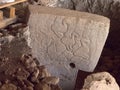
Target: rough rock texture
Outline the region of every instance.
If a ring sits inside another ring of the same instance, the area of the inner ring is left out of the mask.
[[[38,0],[37,3],[38,5],[38,3],[42,5],[43,6],[55,7],[59,7],[64,8],[73,9],[74,8],[73,5],[73,1],[69,0]]]
[[[1,29],[0,32],[1,33],[0,40],[0,57],[16,58],[20,58],[22,56],[23,52],[24,54],[27,53],[31,52],[29,45],[30,41],[29,34],[30,36],[29,27],[25,25],[25,26],[20,23],[18,24],[16,24],[9,27],[9,29]]]
[[[119,76],[120,72],[120,63],[119,65],[120,61],[120,48],[119,48],[116,50],[108,48],[104,48],[103,52],[100,59],[98,64],[95,70],[95,72],[101,72],[106,71],[110,73],[110,74],[116,78],[116,80],[120,87],[120,74]]]
[[[86,13],[81,13],[76,11],[72,11],[63,9],[57,9],[45,7],[36,6],[32,5],[34,6],[29,6],[30,14],[28,25],[30,26],[31,38],[32,53],[39,59],[41,63],[47,66],[49,70],[52,74],[60,77],[62,86],[66,90],[68,89],[71,90],[74,85],[75,80],[78,68],[79,69],[86,71],[93,71],[97,63],[99,58],[106,39],[109,31],[109,21],[108,19],[104,17]]]
[[[111,19],[111,23],[110,34],[108,38],[106,46],[107,45],[109,47],[117,49],[118,48],[120,48],[120,37],[119,39],[120,31],[120,25],[119,27],[120,21],[120,0],[73,0],[74,2],[75,11],[76,10],[87,12],[94,13],[96,14],[103,15],[110,18]]]
[[[6,57],[4,58],[0,58],[0,80],[1,84],[0,86],[0,90],[61,90],[59,86],[58,87],[59,78],[51,76],[45,67],[46,66],[40,66],[36,59],[34,58],[29,54],[30,55],[24,55],[19,59],[11,59]]]
[[[120,0],[52,0],[53,1],[57,1],[55,2],[54,3],[54,5],[51,4],[54,2],[51,2],[51,0],[37,0],[40,2],[45,6],[55,7],[59,7],[72,9],[84,12],[86,12],[102,15],[108,17],[111,19],[111,23],[110,32],[106,45],[106,46],[111,48],[114,49],[120,48],[120,37],[119,39],[120,31]],[[48,3],[43,3],[43,1],[46,2],[44,1],[49,1]]]
[[[13,2],[16,0],[0,0],[0,4]]]
[[[120,89],[117,83],[116,82],[116,81],[109,73],[105,72],[100,72],[102,73],[98,73],[90,75],[85,79],[85,82],[82,90],[119,90]]]
[[[10,25],[7,29],[4,29],[0,30],[0,90],[60,90],[62,89],[58,86],[59,78],[55,77],[56,76],[51,76],[51,75],[43,65],[41,66],[36,58],[33,58],[31,54],[28,53],[31,53],[31,50],[29,46],[30,40],[29,35],[30,35],[29,31],[29,27],[23,24],[19,23],[17,24]]]
[[[120,21],[120,15],[119,17],[120,13],[120,10],[119,12],[120,6],[120,0],[37,0],[38,3],[39,1],[42,5],[46,6],[55,7],[59,7],[72,9],[81,11],[93,13],[106,16],[110,18],[113,18],[118,19],[118,17]]]
[[[120,6],[120,0],[73,0],[75,4],[75,10],[83,11],[97,14],[106,16],[112,18],[118,19],[118,17],[120,21],[120,16],[119,18],[120,13],[119,8],[120,10],[119,4]]]

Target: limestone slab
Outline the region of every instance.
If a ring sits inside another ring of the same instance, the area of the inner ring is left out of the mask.
[[[74,86],[76,77],[78,70],[79,69],[85,71],[92,72],[97,64],[98,61],[104,45],[109,32],[109,26],[110,22],[108,18],[101,16],[98,15],[81,12],[74,11],[65,9],[53,8],[45,7],[30,5],[29,8],[30,15],[29,16],[28,24],[30,27],[31,39],[31,43],[32,51],[33,55],[37,57],[41,64],[42,64],[46,65],[51,73],[56,76],[60,77],[60,81],[63,88],[63,90],[72,90]]]

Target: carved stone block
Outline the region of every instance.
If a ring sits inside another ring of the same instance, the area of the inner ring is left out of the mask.
[[[93,71],[98,61],[104,45],[109,31],[109,26],[110,22],[108,18],[101,16],[87,13],[74,11],[65,9],[53,8],[43,7],[31,5],[29,8],[30,13],[29,18],[28,25],[30,26],[31,40],[31,45],[33,54],[40,60],[40,63],[46,65],[51,73],[56,76],[60,77],[60,83],[63,88],[63,90],[73,90],[74,85],[78,70],[78,69],[91,72]]]

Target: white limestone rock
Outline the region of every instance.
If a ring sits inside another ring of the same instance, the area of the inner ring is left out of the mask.
[[[0,0],[0,4],[13,2],[16,0]]]
[[[37,57],[41,64],[46,65],[46,66],[51,73],[55,76],[60,77],[60,82],[63,88],[63,90],[72,90],[74,86],[78,70],[79,69],[90,72],[93,71],[99,59],[102,50],[109,32],[109,26],[110,22],[108,18],[101,16],[85,13],[78,12],[65,9],[51,8],[32,5],[29,8],[30,14],[28,24],[30,26],[31,42],[32,52],[35,57]]]
[[[120,89],[117,83],[116,82],[116,81],[113,76],[112,77],[109,73],[105,72],[100,72],[102,73],[98,73],[90,75],[85,79],[85,82],[82,90],[119,90]]]
[[[70,0],[37,0],[37,2],[35,3],[40,4],[44,6],[55,7],[59,7],[64,8],[73,9],[73,2]]]

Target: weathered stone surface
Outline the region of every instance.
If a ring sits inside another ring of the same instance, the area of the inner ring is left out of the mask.
[[[114,48],[118,49],[116,48],[120,48],[120,37],[119,39],[120,31],[120,25],[119,27],[120,23],[120,0],[73,0],[74,2],[75,11],[76,10],[86,12],[97,14],[105,16],[110,18],[111,21],[110,32],[106,45],[106,46],[114,49]]]
[[[44,83],[40,83],[35,86],[35,90],[52,90],[50,86],[49,88],[49,85]]]
[[[32,56],[31,54],[27,55],[22,55],[24,56],[20,59],[12,59],[4,58],[0,58],[0,90],[60,90],[62,89],[58,86],[59,78],[53,76],[49,76],[48,78],[48,76],[42,77],[41,76],[43,70],[41,70],[43,66],[41,66],[35,62],[35,60]],[[45,65],[44,68],[45,70]],[[37,70],[38,72],[35,71]],[[36,65],[33,65],[34,64]],[[46,72],[47,74],[47,71]]]
[[[55,7],[59,7],[64,8],[73,9],[73,1],[71,0],[39,0],[36,2],[44,6]]]
[[[4,30],[0,30],[0,33],[1,31],[3,35],[0,37],[0,57],[16,58],[20,58],[23,54],[23,53],[27,53],[31,52],[31,50],[29,46],[31,45],[29,45],[30,41],[29,35],[30,33],[29,34],[29,29],[28,25],[27,27],[21,27],[21,28],[16,26],[16,28],[14,25],[14,29],[10,27],[10,31],[6,30],[2,29]]]
[[[112,18],[110,17],[117,19],[118,17],[120,21],[120,16],[119,18],[120,13],[119,8],[120,10],[119,4],[120,6],[120,0],[39,0],[36,2],[38,2],[45,6],[54,7],[59,7],[72,9],[81,11],[86,12],[94,13],[97,14],[106,16],[110,18]]]
[[[120,23],[120,0],[38,0],[37,4],[39,2],[43,3],[42,4],[42,5],[52,7],[58,7],[71,9],[80,11],[85,12],[87,12],[101,15],[105,16],[111,19],[111,23],[110,32],[106,45],[106,46],[111,48],[116,49],[120,48],[120,37],[119,39],[120,31],[120,25],[119,27]],[[43,2],[48,1],[50,2],[45,3]],[[51,1],[55,1],[54,4],[53,6],[53,2]]]
[[[7,89],[12,90],[17,90],[17,87],[13,84],[4,84],[0,89],[1,90],[9,90]]]
[[[59,78],[55,77],[47,77],[43,79],[42,82],[44,82],[48,84],[55,85],[57,85],[59,82]]]
[[[102,73],[98,73],[90,75],[86,78],[84,85],[82,90],[119,90],[120,89],[117,83],[116,82],[116,81],[109,73],[105,72],[100,72]]]
[[[0,0],[0,4],[4,3],[8,3],[16,1],[14,0]]]
[[[51,73],[56,76],[60,77],[62,86],[66,90],[68,89],[71,90],[74,85],[75,80],[78,69],[80,69],[86,71],[93,71],[97,63],[108,34],[109,30],[109,19],[106,18],[101,16],[85,13],[84,13],[62,9],[44,7],[36,6],[32,5],[34,6],[29,6],[30,14],[28,25],[30,26],[31,38],[32,53],[40,60],[41,64],[42,64],[46,65]]]
[[[108,16],[108,17],[116,19],[119,18],[120,21],[120,19],[119,14],[120,16],[120,10],[119,12],[120,8],[119,6],[120,4],[120,0],[73,0],[73,1],[75,4],[75,10],[77,10],[87,12],[93,13],[101,15]]]

